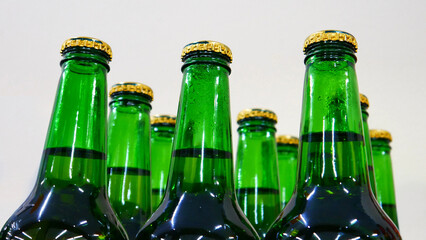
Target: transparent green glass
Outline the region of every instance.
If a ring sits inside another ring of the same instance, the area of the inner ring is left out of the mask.
[[[106,75],[109,70],[107,58],[96,50],[85,48],[75,48],[64,55],[61,63],[62,71],[45,144],[37,181],[30,195],[6,223],[0,234],[0,239],[30,239],[34,240],[67,239],[127,239],[127,235],[117,218],[108,201],[106,185],[106,115],[107,111],[106,98]]]
[[[239,121],[239,126],[238,130],[239,136],[236,166],[236,188],[238,203],[252,225],[260,236],[264,237],[268,229],[277,217],[281,210],[280,189],[279,185],[277,153],[275,135],[276,131],[275,126],[275,122],[267,119],[259,119],[248,118]]]
[[[297,166],[298,144],[287,144],[277,143],[278,164],[279,170],[279,176],[281,192],[281,199],[283,207],[288,203],[293,193],[296,184]]]
[[[369,106],[366,104],[361,103],[362,118],[363,124],[363,130],[365,142],[366,156],[368,168],[368,175],[371,188],[372,191],[375,197],[377,197],[376,184],[376,182],[374,170],[374,166],[372,152],[372,148],[370,138],[368,120],[369,114],[367,110]]]
[[[108,194],[110,202],[112,206],[126,230],[130,239],[134,239],[137,233],[151,214],[151,195],[150,140],[150,122],[151,98],[145,95],[139,94],[135,92],[119,92],[113,95],[110,104],[110,109],[108,133],[108,159],[107,163],[108,171]]]
[[[151,140],[152,172],[152,201],[153,209],[157,208],[161,202],[165,194],[170,165],[175,126],[174,124],[163,123],[151,124]]]
[[[295,193],[278,218],[268,232],[266,239],[319,239],[324,240],[347,239],[401,239],[398,230],[382,210],[375,200],[368,181],[366,156],[363,135],[361,111],[355,67],[356,60],[353,45],[342,41],[326,41],[312,44],[307,48],[305,61],[306,67],[299,146],[298,178]]]
[[[383,209],[392,220],[398,227],[398,219],[397,215],[395,195],[393,175],[391,157],[390,153],[391,149],[389,139],[373,138],[371,140],[373,157],[375,166],[374,170],[375,172],[377,188],[377,200]]]
[[[221,54],[204,51],[197,51],[184,59],[182,84],[171,163],[169,177],[165,196],[161,204],[138,234],[137,239],[191,240],[236,239],[258,239],[257,235],[237,204],[233,180],[233,169],[229,91],[229,81],[228,77],[230,73],[229,60]]]

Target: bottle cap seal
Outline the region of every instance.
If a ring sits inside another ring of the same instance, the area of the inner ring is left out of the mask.
[[[107,60],[111,61],[112,57],[112,51],[110,46],[106,43],[98,39],[89,37],[74,37],[76,38],[72,38],[68,39],[62,44],[60,52],[62,56],[63,54],[67,52],[67,50],[74,48],[87,48],[99,50],[107,55],[109,59]]]
[[[271,120],[275,123],[277,123],[277,116],[273,111],[265,109],[253,108],[251,109],[246,109],[240,112],[237,117],[237,123],[241,123],[239,122],[241,121],[252,118],[261,118],[269,120]]]
[[[219,42],[207,40],[203,40],[205,41],[200,41],[191,43],[186,45],[183,49],[181,56],[182,61],[184,61],[184,59],[188,54],[196,52],[215,52],[223,55],[229,58],[229,61],[232,62],[232,57],[233,59],[232,53],[229,47]]]
[[[151,117],[151,125],[158,124],[164,124],[173,125],[173,127],[176,123],[176,116],[170,115],[155,115]]]
[[[369,101],[367,97],[363,94],[360,94],[360,101],[361,105],[365,105],[366,108],[370,107],[369,106]]]
[[[322,42],[335,41],[346,42],[353,45],[355,52],[357,52],[358,46],[357,42],[354,36],[346,32],[341,31],[337,30],[321,30],[323,31],[316,32],[312,34],[307,37],[304,43],[303,52],[307,53],[306,52],[306,50],[308,46],[314,43]]]
[[[373,139],[385,139],[390,141],[390,142],[392,141],[392,137],[390,133],[391,132],[389,132],[385,130],[381,130],[373,129],[369,131],[370,135],[370,138]]]
[[[118,83],[113,85],[109,93],[110,97],[112,97],[115,95],[126,93],[127,94],[137,94],[146,96],[151,99],[149,100],[152,101],[153,99],[153,93],[152,89],[148,86],[140,83],[134,82],[121,82],[123,83]]]
[[[278,144],[283,144],[294,145],[298,145],[299,143],[299,139],[296,137],[288,135],[280,135],[278,136],[277,136],[276,140]]]

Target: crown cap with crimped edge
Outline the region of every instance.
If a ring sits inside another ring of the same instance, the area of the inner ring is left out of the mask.
[[[71,38],[66,40],[62,45],[60,51],[61,55],[64,55],[67,51],[68,50],[72,48],[87,48],[99,50],[107,55],[109,59],[107,60],[111,61],[112,59],[112,52],[111,48],[108,44],[101,40],[95,38],[87,37],[74,37],[76,38]]]
[[[360,101],[361,105],[365,105],[367,109],[369,106],[369,101],[367,97],[365,95],[361,94],[359,95],[360,97]]]
[[[232,63],[233,58],[232,53],[229,47],[219,42],[207,40],[203,40],[205,41],[200,41],[188,44],[184,47],[181,56],[182,62],[188,54],[193,53],[198,51],[203,52],[201,51],[208,52],[215,52],[224,55],[229,58],[229,62]]]
[[[151,125],[160,124],[174,125],[173,126],[176,124],[176,116],[170,115],[155,115],[151,117]]]
[[[137,94],[147,96],[152,102],[153,98],[153,93],[152,89],[148,86],[140,83],[134,82],[121,82],[123,83],[118,83],[113,85],[109,93],[110,97],[112,97],[116,95],[125,93],[130,94]]]
[[[341,31],[337,30],[323,30],[318,32],[314,33],[307,37],[304,43],[303,52],[307,53],[306,52],[306,50],[308,46],[314,43],[331,41],[335,41],[346,42],[352,44],[354,48],[355,52],[357,52],[358,46],[357,42],[354,36],[346,32]]]
[[[276,140],[277,144],[283,144],[294,145],[298,145],[299,143],[299,139],[296,137],[288,135],[280,135],[278,136],[277,136]]]
[[[392,139],[391,133],[385,130],[372,129],[369,133],[370,133],[370,138],[373,139],[385,139],[390,141],[391,143]]]
[[[253,109],[247,109],[243,110],[238,114],[237,119],[237,123],[239,123],[244,120],[252,118],[263,118],[268,120],[272,120],[275,123],[277,123],[277,115],[272,111],[265,109],[251,108]]]

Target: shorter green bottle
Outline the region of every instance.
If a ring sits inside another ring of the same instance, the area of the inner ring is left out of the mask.
[[[392,167],[392,163],[390,153],[391,150],[390,143],[392,140],[392,136],[388,131],[382,130],[370,130],[370,133],[374,166],[375,166],[374,171],[376,179],[377,193],[377,200],[383,209],[392,220],[398,228],[398,220],[397,215],[395,195],[393,175]]]
[[[151,106],[150,104],[153,99],[153,93],[150,87],[143,84],[132,82],[114,84],[110,91],[110,98],[111,96],[108,135],[108,152],[107,159],[108,181],[108,192],[109,200],[111,204],[129,235],[129,239],[134,239],[138,231],[146,221],[151,214],[151,186],[150,163],[150,114]]]
[[[363,131],[365,139],[366,158],[368,167],[368,175],[371,188],[372,192],[373,192],[374,196],[377,196],[376,189],[376,183],[374,171],[374,167],[372,154],[370,137],[369,132],[368,120],[369,114],[367,110],[369,107],[369,102],[368,98],[364,95],[360,93],[360,100],[362,116],[363,124]]]
[[[152,188],[152,204],[154,210],[161,202],[164,196],[169,172],[172,149],[176,120],[176,116],[166,115],[156,115],[151,118],[151,150]]]
[[[297,137],[292,136],[288,135],[281,135],[277,137],[277,147],[278,159],[279,175],[281,191],[281,198],[283,207],[288,203],[293,193],[295,187],[297,175],[297,167],[298,145],[299,141]]]
[[[276,114],[269,110],[253,108],[255,109],[247,109],[240,112],[237,119],[239,126],[238,130],[239,136],[236,167],[236,189],[238,201],[241,208],[261,238],[264,237],[269,227],[277,217],[281,210],[281,203],[279,190],[278,167],[277,153],[275,136],[276,130],[275,125],[277,122],[277,118]]]

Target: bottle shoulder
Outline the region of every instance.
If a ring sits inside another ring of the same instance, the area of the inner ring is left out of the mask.
[[[45,186],[42,185],[35,188],[26,200],[15,212],[9,219],[2,230],[2,234],[8,239],[27,239],[29,235],[33,239],[67,239],[80,236],[86,239],[99,239],[103,237],[106,239],[127,239],[123,229],[116,217],[106,197],[104,188],[99,188],[92,185],[78,186],[70,185],[65,187]],[[0,239],[4,238],[0,233]]]
[[[228,196],[220,197],[216,196],[212,193],[207,191],[199,193],[184,193],[179,197],[172,199],[168,199],[168,195],[141,230],[136,239],[198,239],[201,237],[204,239],[259,239],[257,235],[239,208],[235,200]]]
[[[276,239],[276,236],[285,236],[289,239],[296,237],[303,239],[310,239],[316,236],[320,239],[393,239],[401,239],[397,229],[378,205],[369,193],[367,188],[351,188],[339,187],[334,189],[326,188],[313,188],[312,191],[301,194],[294,195],[284,209],[277,220],[270,229],[267,235],[266,239]]]

